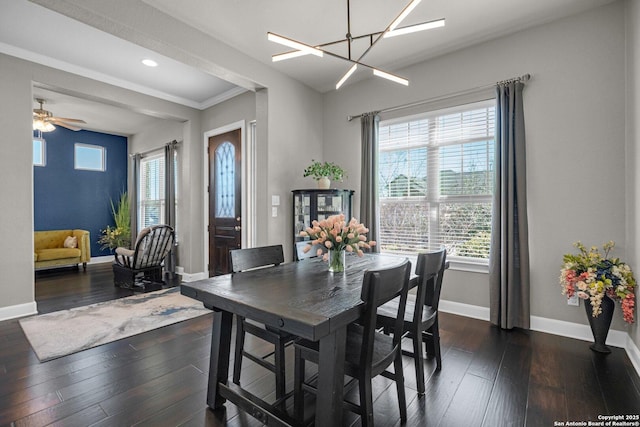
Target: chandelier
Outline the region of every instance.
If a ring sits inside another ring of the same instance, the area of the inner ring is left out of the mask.
[[[268,40],[284,45],[295,50],[277,54],[272,56],[272,62],[284,60],[307,55],[322,57],[326,55],[343,60],[351,64],[349,68],[336,84],[336,90],[340,88],[355,71],[360,67],[372,70],[374,75],[407,86],[410,82],[405,78],[364,63],[362,61],[380,39],[441,27],[445,26],[445,19],[441,19],[400,27],[401,23],[422,0],[412,0],[393,20],[384,30],[372,33],[352,37],[350,19],[350,0],[347,0],[347,32],[345,38],[313,46],[272,32],[267,33]],[[352,42],[364,38],[369,38],[369,46],[356,60],[352,56]],[[326,46],[331,46],[346,42],[347,46],[348,56],[344,56],[325,50]]]

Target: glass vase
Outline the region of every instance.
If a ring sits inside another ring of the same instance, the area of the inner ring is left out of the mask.
[[[335,273],[344,272],[345,266],[346,254],[344,250],[328,250],[328,267],[329,271]]]

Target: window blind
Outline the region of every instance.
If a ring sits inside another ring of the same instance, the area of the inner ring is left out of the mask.
[[[139,209],[139,224],[141,229],[150,226],[164,223],[165,211],[164,207],[165,201],[165,160],[163,154],[159,154],[142,158],[140,164],[140,170]]]
[[[490,100],[382,122],[379,127],[379,161],[380,251],[407,254],[446,247],[450,256],[479,259],[488,259],[491,225],[491,202],[493,190],[493,179],[495,147],[495,102]]]

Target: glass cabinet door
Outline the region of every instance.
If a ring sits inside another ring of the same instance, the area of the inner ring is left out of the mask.
[[[352,215],[352,204],[353,190],[322,190],[311,189],[307,190],[293,190],[293,224],[294,242],[304,240],[300,235],[300,231],[304,230],[311,225],[313,220],[322,220],[332,215],[343,213],[349,221]]]

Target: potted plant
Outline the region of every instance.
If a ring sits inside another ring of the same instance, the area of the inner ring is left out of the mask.
[[[129,248],[131,243],[131,231],[130,204],[127,192],[122,192],[116,206],[114,205],[113,200],[110,201],[112,214],[115,222],[115,227],[107,226],[106,229],[102,230],[102,235],[98,241],[98,243],[102,245],[101,249],[108,249],[113,250],[118,247]]]
[[[307,177],[310,176],[318,182],[318,188],[325,189],[329,189],[331,180],[338,181],[342,181],[346,174],[343,168],[331,162],[320,162],[312,159],[312,163],[304,171],[303,177]]]
[[[615,242],[611,241],[603,244],[603,255],[595,245],[588,250],[580,241],[573,245],[579,250],[579,254],[565,254],[563,258],[564,265],[561,270],[560,282],[562,289],[562,294],[569,298],[575,295],[579,298],[584,300],[588,319],[596,342],[591,346],[592,350],[605,353],[611,352],[605,344],[609,327],[612,319],[615,302],[620,302],[625,322],[634,323],[635,290],[636,282],[632,271],[628,264],[622,262],[617,258],[610,258],[609,253],[615,246]]]

